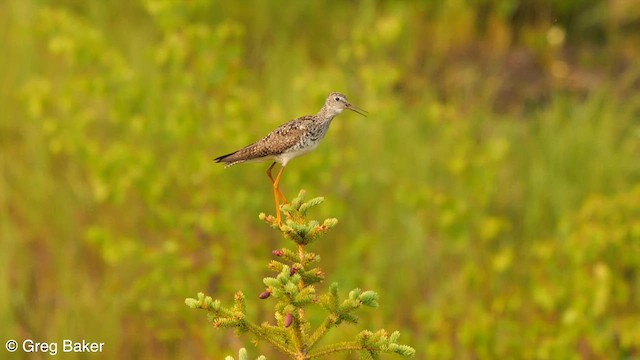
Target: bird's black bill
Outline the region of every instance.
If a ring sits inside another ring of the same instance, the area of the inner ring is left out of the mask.
[[[368,113],[367,111],[351,104],[347,104],[346,108],[347,107],[350,110],[355,112],[361,115],[366,117]]]

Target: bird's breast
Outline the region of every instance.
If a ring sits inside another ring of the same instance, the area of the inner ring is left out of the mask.
[[[314,150],[318,146],[319,142],[311,143],[299,144],[291,148],[285,152],[275,157],[275,160],[279,162],[284,166],[292,159],[310,152]]]

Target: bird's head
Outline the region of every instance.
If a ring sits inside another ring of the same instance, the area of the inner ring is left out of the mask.
[[[332,92],[326,100],[323,110],[334,116],[340,114],[344,109],[348,109],[357,113],[363,116],[366,116],[366,111],[356,106],[351,104],[347,99],[345,95],[337,92]]]

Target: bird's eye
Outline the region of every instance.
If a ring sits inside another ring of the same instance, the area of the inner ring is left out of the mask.
[[[340,101],[340,99],[341,98],[337,97],[336,96],[335,101]]]

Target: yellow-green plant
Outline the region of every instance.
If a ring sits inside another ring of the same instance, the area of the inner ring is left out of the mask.
[[[262,279],[267,288],[259,295],[259,299],[275,298],[275,324],[264,322],[260,326],[247,318],[245,296],[242,292],[235,293],[235,304],[231,307],[223,306],[221,302],[201,293],[195,298],[189,298],[184,301],[190,308],[206,310],[214,327],[235,328],[237,334],[251,333],[256,340],[265,340],[293,359],[304,360],[318,358],[341,352],[360,351],[365,359],[378,359],[381,353],[394,353],[407,357],[412,357],[416,353],[412,347],[396,343],[401,333],[396,331],[390,334],[384,329],[373,332],[365,330],[359,333],[356,339],[322,346],[318,346],[319,342],[328,331],[344,323],[357,323],[358,319],[354,313],[363,306],[378,307],[378,294],[372,290],[364,291],[357,288],[349,292],[347,299],[341,300],[337,283],[331,283],[328,293],[318,294],[316,286],[325,279],[324,272],[316,265],[320,260],[319,255],[308,251],[307,246],[319,238],[337,224],[337,218],[326,219],[323,223],[313,220],[307,221],[306,214],[309,209],[321,203],[324,198],[318,197],[304,202],[304,190],[291,203],[282,207],[287,221],[281,225],[272,215],[260,214],[260,218],[282,233],[284,238],[291,241],[297,246],[293,250],[285,247],[272,251],[279,260],[272,260],[267,266],[278,275],[274,276]],[[314,305],[320,305],[327,313],[322,323],[314,329],[305,314]]]
[[[249,358],[247,350],[245,348],[241,348],[238,353],[238,360],[249,360]],[[266,360],[266,357],[265,357],[261,355],[261,356],[258,357],[257,360]],[[224,359],[227,360],[235,360],[232,356],[228,356]]]

